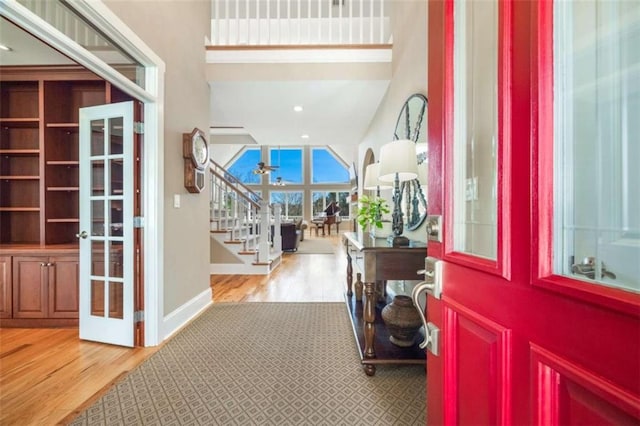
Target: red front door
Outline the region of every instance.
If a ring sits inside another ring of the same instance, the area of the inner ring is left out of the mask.
[[[439,355],[427,354],[427,419],[429,425],[592,424],[640,424],[640,188],[639,158],[640,56],[638,52],[640,12],[637,2],[467,1],[429,1],[428,60],[429,215],[442,215],[442,241],[429,241],[428,254],[442,260],[442,298],[427,297],[427,319],[440,329]]]

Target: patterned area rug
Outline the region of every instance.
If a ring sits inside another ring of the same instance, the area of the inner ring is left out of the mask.
[[[331,242],[319,239],[306,239],[299,243],[298,250],[291,253],[300,254],[335,254],[334,248]]]
[[[341,303],[219,303],[214,305],[174,337],[150,358],[130,373],[73,421],[74,425],[425,425],[425,379],[424,366],[379,365],[375,376],[369,377],[362,371],[345,305]]]

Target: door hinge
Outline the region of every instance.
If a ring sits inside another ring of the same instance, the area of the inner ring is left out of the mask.
[[[140,216],[134,216],[133,220],[133,224],[134,228],[143,228],[144,226],[144,217]]]
[[[142,122],[134,122],[134,133],[139,134],[144,134],[144,123]]]
[[[144,310],[134,311],[134,323],[143,322],[144,320]]]

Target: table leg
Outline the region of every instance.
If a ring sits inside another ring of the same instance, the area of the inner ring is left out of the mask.
[[[347,266],[346,270],[347,288],[347,295],[350,296],[353,294],[352,287],[353,278],[352,275],[353,273],[352,260],[349,249],[349,244],[345,242],[345,248],[347,255]]]
[[[365,301],[363,313],[364,327],[364,338],[365,342],[364,349],[364,360],[376,358],[374,346],[375,334],[375,309],[376,303],[375,286],[375,282],[364,282]],[[373,376],[376,370],[376,366],[372,364],[365,364],[364,367],[365,373],[369,376]]]

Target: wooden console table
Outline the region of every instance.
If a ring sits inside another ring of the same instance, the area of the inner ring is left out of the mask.
[[[381,311],[388,302],[384,288],[386,280],[416,280],[421,278],[417,271],[424,268],[424,260],[427,255],[426,244],[412,241],[409,247],[390,247],[385,239],[376,239],[360,232],[348,232],[343,234],[343,241],[347,257],[347,291],[345,297],[362,363],[365,373],[370,376],[374,375],[378,364],[425,364],[425,353],[416,343],[410,348],[401,348],[389,342],[389,334],[381,316]],[[357,300],[353,291],[353,262],[361,272],[364,289],[362,301]],[[384,289],[376,293],[376,287]]]

